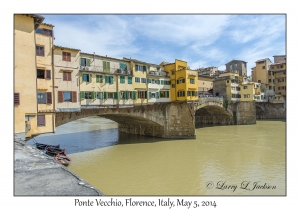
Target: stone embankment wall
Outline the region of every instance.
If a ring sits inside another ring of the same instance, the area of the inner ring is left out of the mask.
[[[272,103],[267,102],[263,103],[256,103],[256,118],[259,119],[286,119],[286,108],[285,103]]]

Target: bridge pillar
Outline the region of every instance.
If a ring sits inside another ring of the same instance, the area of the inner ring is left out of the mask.
[[[164,112],[165,112],[165,122],[163,138],[179,138],[181,139],[196,138],[195,131],[195,114],[194,105],[193,103],[181,102],[174,102],[166,105]]]
[[[236,124],[239,125],[252,124],[256,124],[256,108],[255,101],[245,101],[247,102],[242,102],[236,103],[236,113],[233,112],[233,117],[235,118],[236,116]]]

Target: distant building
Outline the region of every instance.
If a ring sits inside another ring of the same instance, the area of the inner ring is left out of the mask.
[[[218,71],[218,67],[215,67],[211,66],[211,67],[196,69],[198,70],[198,74],[199,76],[202,75],[211,76],[215,75],[216,71]]]
[[[199,96],[208,95],[212,94],[211,91],[213,88],[213,80],[214,78],[210,76],[202,75],[198,75],[198,92]]]
[[[268,84],[268,70],[272,62],[271,61],[269,58],[264,58],[266,59],[261,59],[256,61],[256,66],[252,68],[252,81],[257,83],[261,83],[262,84],[261,88],[264,89],[265,89]]]
[[[224,65],[226,65],[226,72],[231,72],[238,73],[239,76],[243,76],[243,77],[247,76],[247,62],[240,60],[233,60],[231,61]]]

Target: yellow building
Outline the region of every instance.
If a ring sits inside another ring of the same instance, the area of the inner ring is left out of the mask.
[[[130,63],[130,69],[132,69],[133,76],[132,80],[133,86],[133,97],[132,95],[134,105],[139,105],[148,104],[148,94],[147,77],[147,73],[148,67],[147,63],[133,59],[127,58],[123,58],[123,60]]]
[[[16,138],[20,138],[24,140],[26,135],[27,138],[38,131],[35,128],[37,127],[37,75],[36,54],[36,46],[35,31],[38,27],[43,21],[44,17],[37,15],[24,15],[18,14],[14,16],[14,133]]]
[[[262,84],[261,88],[264,89],[265,89],[268,84],[268,71],[271,64],[272,63],[270,59],[268,58],[264,59],[261,59],[256,61],[256,65],[253,69],[252,67],[252,81],[255,82],[260,83]]]
[[[187,62],[179,60],[176,59],[174,63],[169,63],[163,62],[160,64],[164,66],[164,70],[169,73],[171,84],[170,92],[171,94],[171,102],[174,101],[194,101],[198,100],[198,75],[197,71],[192,70],[188,69]]]
[[[79,65],[80,55],[79,57],[80,50],[76,49],[59,46],[54,46],[54,54],[55,88],[55,110],[58,112],[79,112],[81,109],[80,105],[79,90]]]
[[[53,58],[53,25],[42,23],[36,31],[36,47],[37,77],[37,96],[38,112],[37,121],[36,134],[42,133],[53,132],[55,131],[55,126],[54,89],[54,81]]]
[[[271,64],[270,69],[268,73],[268,89],[273,92],[273,96],[274,94],[281,95],[286,95],[286,63],[273,63],[275,64]]]
[[[209,95],[212,93],[208,92],[208,91],[213,89],[213,80],[214,78],[208,75],[198,75],[198,90],[199,96]]]
[[[236,101],[240,101],[241,95],[240,91],[240,87],[239,85],[242,81],[241,82],[241,77],[237,74],[239,73],[228,72],[227,72],[220,74],[219,77],[214,79],[213,82],[213,92],[215,96],[224,97],[226,100],[236,102]]]
[[[240,89],[240,93],[241,97],[240,96],[240,101],[254,101],[255,91],[255,83],[244,83],[239,85]]]

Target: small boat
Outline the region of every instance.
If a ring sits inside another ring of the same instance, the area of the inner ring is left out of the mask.
[[[45,149],[45,153],[48,155],[53,156],[57,156],[59,154],[66,155],[66,153],[65,149],[63,149],[52,147],[46,147]]]
[[[63,165],[68,166],[70,164],[71,160],[71,159],[64,154],[57,154],[54,158],[54,160]]]
[[[52,148],[56,148],[60,149],[60,145],[51,145],[39,143],[36,142],[35,144],[37,148],[41,150],[45,150],[47,148],[45,147]]]

